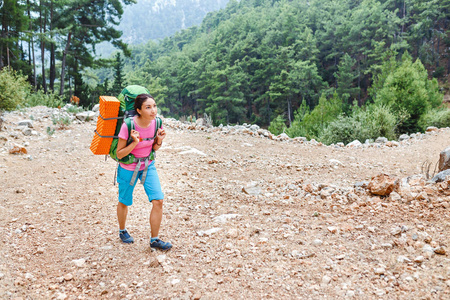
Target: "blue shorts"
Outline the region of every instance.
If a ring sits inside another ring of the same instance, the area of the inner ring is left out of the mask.
[[[132,205],[133,201],[133,194],[134,188],[138,180],[141,180],[144,171],[139,171],[136,180],[133,185],[130,185],[130,182],[133,175],[134,171],[130,171],[123,168],[119,165],[117,175],[117,180],[119,187],[119,202],[123,203],[124,205],[128,206]],[[150,202],[153,200],[162,200],[164,197],[158,175],[153,161],[148,167],[147,175],[145,180],[144,187],[147,196]]]

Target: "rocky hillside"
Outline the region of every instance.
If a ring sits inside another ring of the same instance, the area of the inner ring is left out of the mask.
[[[80,120],[65,112],[41,107],[26,110],[4,114],[0,134],[0,171],[2,182],[0,197],[0,231],[0,299],[156,299],[167,298],[190,299],[281,299],[330,299],[342,298],[367,299],[445,299],[450,297],[450,260],[448,255],[450,242],[450,195],[447,176],[432,182],[424,175],[432,173],[441,151],[449,145],[450,129],[435,129],[423,134],[404,136],[400,142],[379,139],[377,143],[326,146],[316,142],[275,136],[255,126],[244,126],[213,128],[200,124],[186,124],[165,118],[167,137],[158,155],[156,164],[165,194],[165,210],[160,236],[175,246],[167,253],[150,250],[148,217],[151,208],[141,186],[137,186],[133,205],[129,210],[127,226],[136,243],[130,245],[120,244],[116,217],[117,187],[113,183],[116,162],[93,155],[89,149],[96,123],[94,118],[87,122],[80,114]],[[73,118],[71,124],[55,121]]]

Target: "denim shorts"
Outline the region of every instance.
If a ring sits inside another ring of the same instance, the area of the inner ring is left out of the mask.
[[[141,180],[144,171],[139,171],[135,182],[130,186],[130,182],[133,175],[134,171],[130,171],[123,168],[119,165],[117,175],[117,180],[119,187],[119,202],[123,203],[124,205],[128,206],[132,205],[133,201],[133,192],[135,187],[138,180]],[[152,162],[148,167],[147,175],[145,180],[144,187],[147,196],[150,202],[153,200],[162,200],[164,196],[154,162]]]

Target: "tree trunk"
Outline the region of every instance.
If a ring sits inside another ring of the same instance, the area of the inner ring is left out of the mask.
[[[63,52],[62,62],[61,71],[60,90],[59,95],[63,95],[64,89],[64,82],[65,72],[66,56],[69,49],[71,40],[72,32],[69,32],[65,49]]]
[[[292,106],[292,102],[289,96],[287,99],[288,113],[289,128],[290,126],[291,128],[291,123],[292,121],[291,116]]]
[[[44,93],[47,93],[47,89],[45,73],[45,44],[43,35],[45,32],[46,21],[45,20],[43,25],[42,14],[42,9],[44,5],[43,6],[42,0],[40,2],[40,23],[41,43],[41,54],[42,74],[42,84],[44,91]],[[44,18],[45,19],[46,19],[45,15]]]
[[[54,92],[54,83],[56,76],[56,66],[55,51],[55,47],[54,43],[51,43],[50,56],[50,63],[49,86],[51,91]],[[52,42],[54,40],[53,37],[53,31],[52,33],[53,27],[53,0],[51,0],[50,13],[50,29]]]

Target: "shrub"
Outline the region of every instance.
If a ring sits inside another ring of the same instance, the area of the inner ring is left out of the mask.
[[[52,123],[57,126],[57,129],[62,130],[67,129],[70,124],[71,124],[71,120],[69,116],[55,116],[53,117],[52,118]]]
[[[389,139],[394,139],[396,136],[396,130],[399,120],[392,112],[389,108],[383,105],[371,105],[363,109],[355,107],[351,116],[346,117],[342,115],[330,123],[323,131],[318,139],[324,143],[327,144],[342,142],[346,144],[355,140],[363,142],[367,139],[375,139],[378,137],[385,137]]]
[[[432,126],[434,126],[440,128],[450,127],[450,109],[444,108],[446,109],[436,109],[428,111],[427,113],[423,115],[419,122],[419,124],[422,130],[425,131],[427,127]]]
[[[31,88],[30,84],[26,81],[26,77],[21,75],[21,74],[7,68],[3,68],[0,72],[0,110],[5,110],[9,111],[17,109],[20,105],[25,103],[26,98]]]
[[[342,113],[342,99],[335,93],[331,99],[327,99],[323,93],[319,100],[319,104],[310,112],[304,101],[295,114],[294,119],[290,128],[285,131],[291,137],[304,136],[310,139],[319,137],[326,126],[338,116]]]
[[[59,106],[63,106],[64,104],[62,97],[56,94],[52,93],[45,94],[42,90],[38,90],[38,91],[30,93],[27,97],[26,101],[25,106],[29,107],[40,106],[53,107],[55,108]]]
[[[270,125],[268,128],[268,129],[272,134],[277,135],[283,133],[286,128],[286,122],[285,118],[281,115],[278,115],[270,124]]]
[[[402,57],[402,62],[390,73],[386,77],[381,87],[376,93],[375,103],[384,104],[391,107],[392,111],[399,116],[405,112],[409,113],[409,118],[403,122],[400,126],[401,131],[406,132],[414,132],[419,130],[418,122],[422,115],[426,113],[431,108],[439,106],[442,101],[442,96],[439,92],[438,86],[436,80],[428,81],[428,73],[418,58],[413,64],[410,54],[406,52]]]

